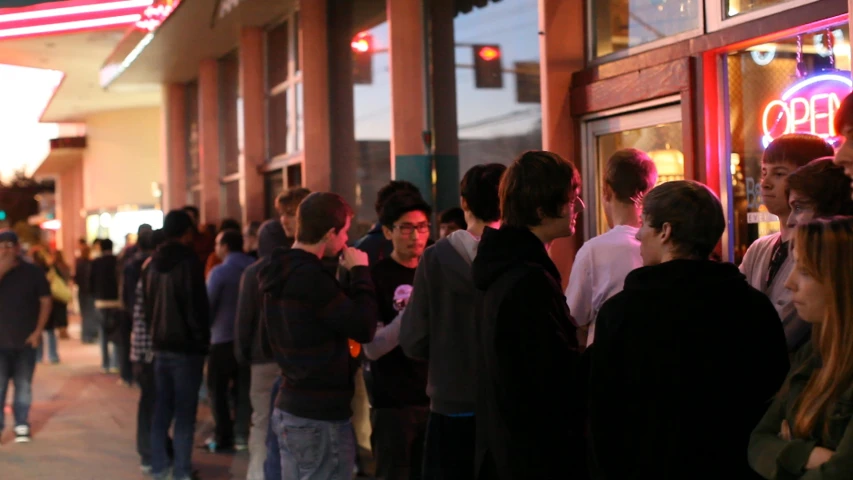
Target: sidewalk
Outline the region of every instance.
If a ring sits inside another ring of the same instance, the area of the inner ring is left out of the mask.
[[[72,339],[59,341],[60,365],[39,364],[36,369],[33,391],[34,401],[30,416],[34,440],[28,444],[15,444],[10,406],[6,406],[6,429],[0,437],[0,479],[10,480],[60,479],[65,480],[137,480],[151,478],[141,474],[135,444],[138,389],[117,385],[117,375],[101,374],[99,346],[95,345],[82,345],[72,323],[71,331]],[[193,463],[201,480],[220,480],[245,479],[248,457],[246,451],[235,454],[211,454],[197,448],[193,453]],[[212,420],[208,408],[200,404],[196,443],[200,445],[212,430]],[[10,384],[7,401],[11,403],[13,389]]]

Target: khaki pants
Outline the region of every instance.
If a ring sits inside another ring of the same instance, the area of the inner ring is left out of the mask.
[[[252,422],[249,435],[249,465],[247,475],[247,480],[264,480],[264,464],[267,452],[266,443],[267,430],[270,423],[270,399],[274,383],[280,374],[280,367],[275,363],[251,365],[251,372],[250,400],[252,408]]]

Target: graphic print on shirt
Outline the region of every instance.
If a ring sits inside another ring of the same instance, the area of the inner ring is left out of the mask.
[[[393,298],[393,305],[396,312],[400,312],[404,310],[407,305],[413,289],[412,285],[400,284],[395,290]]]

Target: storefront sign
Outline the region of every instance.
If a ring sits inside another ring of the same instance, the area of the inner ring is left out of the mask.
[[[763,134],[762,143],[765,148],[775,139],[785,134],[796,133],[807,133],[822,137],[835,146],[839,139],[834,127],[834,118],[841,101],[850,93],[853,86],[849,72],[839,72],[813,76],[799,81],[793,85],[778,99],[770,101],[763,110],[761,124]]]

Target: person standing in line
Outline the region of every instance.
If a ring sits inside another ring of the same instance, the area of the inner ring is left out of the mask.
[[[625,278],[631,271],[643,265],[640,253],[640,242],[635,238],[642,222],[642,199],[657,183],[657,169],[652,159],[644,152],[634,149],[619,150],[609,159],[605,169],[602,196],[605,214],[610,230],[585,242],[575,256],[566,293],[567,302],[576,325],[586,332],[586,347],[594,342],[595,320],[602,305],[611,297],[622,290]]]
[[[12,230],[0,230],[0,313],[0,387],[0,407],[5,405],[9,382],[13,382],[14,392],[12,407],[15,424],[15,443],[25,443],[31,440],[29,413],[32,402],[32,384],[36,361],[36,349],[40,343],[43,330],[49,319],[53,300],[45,273],[37,266],[22,260],[18,236]],[[0,408],[0,433],[2,433],[5,421],[4,409]]]
[[[577,168],[557,154],[544,151],[528,151],[519,156],[506,171],[500,183],[501,229],[485,229],[473,266],[473,282],[483,293],[478,331],[478,347],[476,423],[476,476],[480,479],[551,479],[584,478],[586,453],[582,408],[585,402],[578,341],[563,292],[559,271],[549,256],[546,246],[556,239],[574,235],[577,216],[585,207],[580,197],[580,177]]]
[[[80,239],[79,244],[79,255],[75,262],[74,277],[74,282],[77,287],[78,303],[80,308],[81,324],[81,341],[85,344],[91,344],[97,342],[98,332],[98,322],[97,313],[94,306],[94,299],[92,296],[90,279],[91,275],[92,251],[84,239]]]
[[[386,201],[393,196],[401,192],[410,192],[417,195],[422,195],[418,188],[410,182],[402,180],[395,180],[390,182],[378,191],[375,205],[375,209],[377,216],[377,222],[368,233],[354,243],[355,247],[367,253],[371,265],[384,258],[390,255],[393,246],[390,241],[384,235],[381,223],[378,219]]]
[[[495,163],[472,167],[462,179],[460,187],[462,209],[467,230],[455,231],[426,250],[416,272],[411,297],[400,321],[399,343],[407,357],[429,361],[427,393],[430,398],[430,410],[424,449],[423,480],[474,480],[475,453],[476,353],[476,336],[478,292],[473,281],[471,267],[477,253],[479,243],[485,228],[500,228],[499,184],[506,169],[504,165]]]
[[[100,340],[102,360],[102,368],[105,373],[121,373],[121,381],[129,383],[130,372],[119,371],[120,360],[123,356],[120,343],[119,332],[124,311],[119,296],[119,272],[117,259],[113,252],[113,242],[109,239],[104,239],[100,241],[101,255],[92,262],[90,284],[100,321]]]
[[[215,252],[222,262],[211,270],[207,280],[207,290],[212,321],[211,330],[211,345],[208,363],[207,382],[215,425],[215,434],[206,443],[211,453],[233,449],[247,450],[251,411],[249,398],[250,382],[250,368],[239,364],[235,356],[235,324],[237,313],[240,278],[246,268],[254,262],[253,258],[243,252],[243,237],[240,231],[235,229],[225,229],[217,235]],[[231,410],[231,396],[232,388],[236,391],[233,420]]]
[[[355,460],[355,437],[351,422],[354,387],[353,377],[356,368],[350,355],[349,338],[363,344],[370,342],[374,336],[378,314],[375,292],[367,265],[367,254],[346,246],[353,212],[350,206],[337,194],[315,192],[304,199],[298,207],[296,241],[290,250],[277,249],[259,277],[264,298],[263,313],[274,356],[280,368],[283,379],[272,417],[272,426],[279,439],[283,480],[325,480],[331,478],[352,478]],[[322,258],[342,254],[341,265],[352,273],[349,297],[343,290],[333,274],[323,265]]]
[[[843,167],[846,175],[853,181],[853,94],[849,94],[840,104],[835,113],[834,120],[834,124],[835,132],[843,137],[844,141],[839,149],[834,155],[834,162],[838,165]]]
[[[441,239],[445,238],[454,232],[460,230],[467,230],[467,223],[463,209],[459,207],[452,207],[442,212],[439,216],[439,238]]]
[[[151,430],[152,474],[157,480],[169,478],[169,460],[166,440],[170,427],[174,421],[174,459],[171,477],[175,480],[190,480],[192,473],[191,460],[194,440],[199,390],[202,381],[205,358],[209,350],[211,333],[209,307],[204,277],[204,267],[193,247],[196,230],[189,215],[181,210],[175,210],[166,215],[163,228],[167,241],[155,252],[143,278],[143,289],[146,300],[145,311],[146,323],[150,325],[154,365],[156,399]]]

